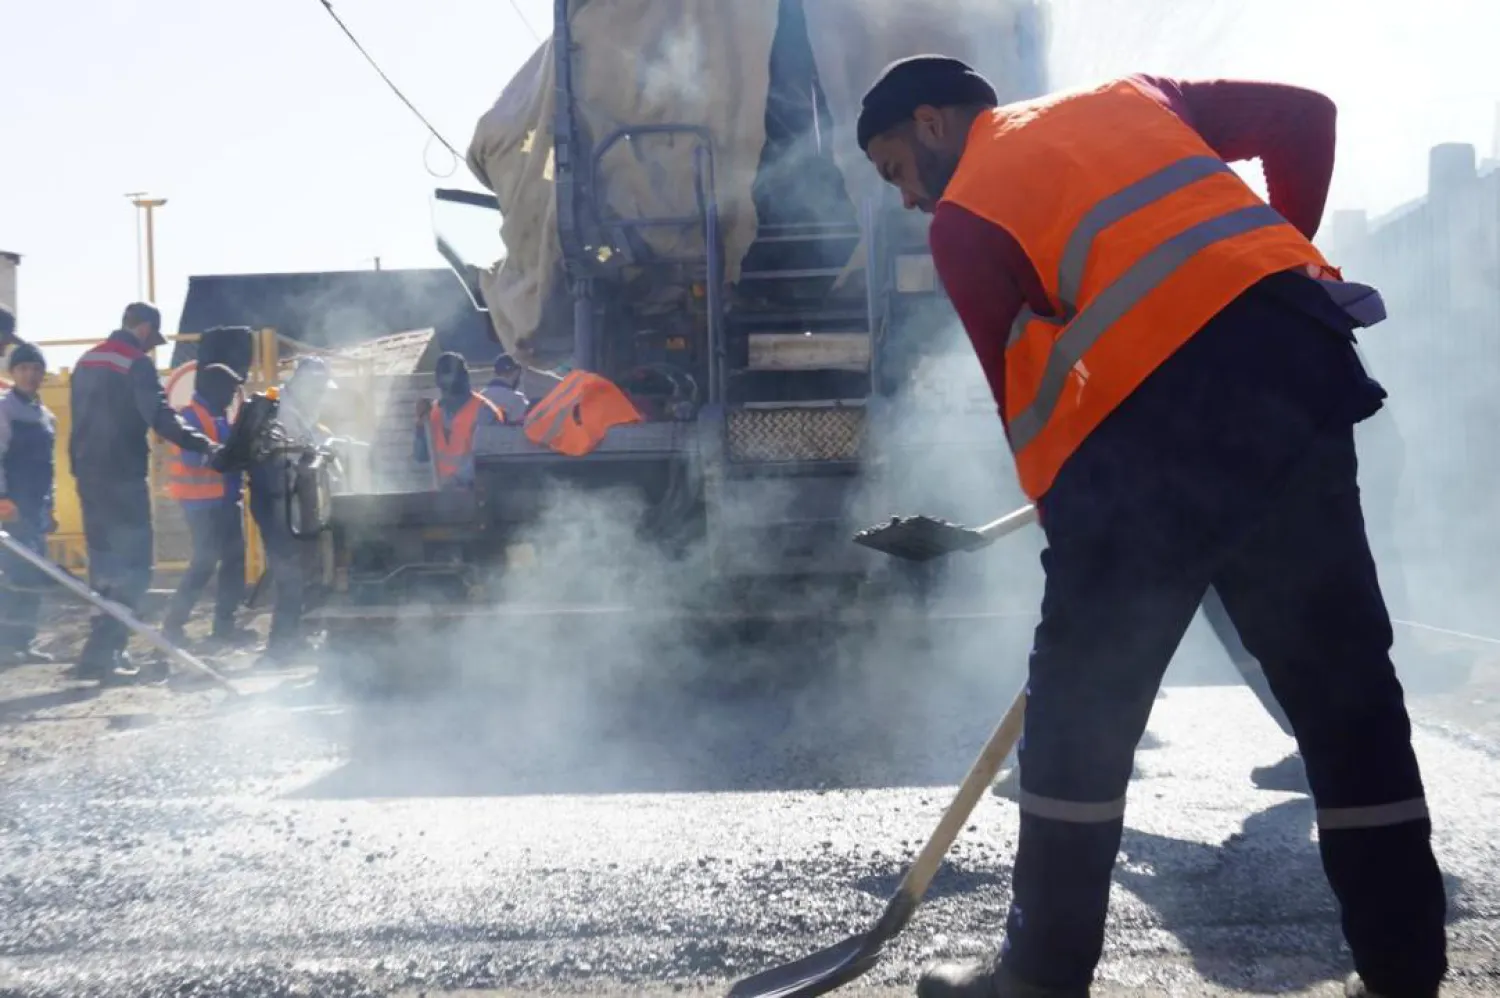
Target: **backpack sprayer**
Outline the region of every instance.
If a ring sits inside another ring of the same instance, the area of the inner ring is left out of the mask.
[[[332,476],[340,463],[333,448],[297,441],[290,436],[277,418],[280,403],[278,387],[273,387],[251,394],[243,404],[226,439],[222,466],[227,471],[243,470],[280,458],[287,459],[285,499],[285,513],[291,534],[300,539],[314,538],[326,529],[331,518]]]

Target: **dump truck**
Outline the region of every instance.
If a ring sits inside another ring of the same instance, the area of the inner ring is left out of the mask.
[[[1010,466],[992,403],[981,391],[955,394],[926,361],[940,347],[974,379],[977,367],[932,270],[924,216],[905,211],[860,155],[853,130],[862,92],[889,61],[926,51],[958,55],[986,74],[1009,101],[1045,91],[1046,7],[1038,0],[791,0],[734,4],[688,0],[557,0],[551,31],[477,126],[467,164],[490,193],[445,189],[434,194],[440,208],[498,215],[503,260],[468,260],[440,230],[437,247],[491,321],[500,347],[531,371],[533,394],[569,368],[600,373],[627,390],[646,420],[614,427],[592,453],[568,457],[531,442],[516,424],[482,428],[475,437],[476,487],[465,491],[392,491],[334,494],[328,524],[334,536],[321,605],[309,614],[335,635],[370,640],[383,624],[487,616],[577,619],[582,612],[813,619],[890,613],[890,599],[923,592],[931,580],[849,542],[853,531],[905,503],[956,498],[922,491],[921,459],[943,451],[1003,482]],[[985,488],[959,514],[989,519],[1002,491]]]

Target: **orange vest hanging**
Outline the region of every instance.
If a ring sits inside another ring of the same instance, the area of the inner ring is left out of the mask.
[[[1053,307],[1052,318],[1023,309],[1009,332],[1005,356],[1005,422],[1021,486],[1034,501],[1046,492],[1062,466],[1084,439],[1158,367],[1231,301],[1267,275],[1295,268],[1338,277],[1312,243],[1261,199],[1194,130],[1127,79],[998,108],[979,116],[943,198],[1009,231],[1036,269]]]
[[[504,417],[490,401],[477,393],[472,393],[470,397],[453,417],[451,426],[445,433],[440,405],[433,405],[429,414],[433,445],[436,453],[431,456],[436,465],[440,483],[445,483],[460,471],[463,460],[471,454],[475,429],[481,409],[488,409],[495,417],[497,422],[504,423]]]
[[[173,498],[180,501],[209,500],[222,499],[226,496],[225,475],[205,466],[194,466],[186,463],[181,448],[173,444],[168,447],[171,459],[168,469],[167,493]],[[215,444],[219,442],[216,422],[206,407],[193,400],[186,408],[191,410],[197,415],[203,435]]]
[[[605,437],[612,427],[623,424],[644,422],[644,418],[621,389],[606,378],[585,371],[572,371],[528,413],[524,423],[524,434],[533,442],[569,456],[582,456],[592,451]]]

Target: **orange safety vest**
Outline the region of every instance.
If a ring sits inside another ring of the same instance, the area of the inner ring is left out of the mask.
[[[462,460],[471,453],[474,433],[480,411],[485,407],[495,415],[497,422],[505,423],[504,416],[492,403],[477,392],[471,392],[471,396],[454,416],[450,430],[445,433],[440,406],[434,404],[430,410],[429,417],[435,454],[431,456],[436,465],[440,482],[445,482],[460,471]]]
[[[1064,463],[1094,429],[1154,371],[1224,307],[1263,277],[1301,267],[1316,276],[1337,275],[1310,241],[1261,199],[1193,129],[1126,79],[1096,87],[999,107],[979,116],[943,198],[1009,231],[1034,265],[1053,307],[1053,318],[1023,309],[1009,332],[1005,354],[1004,419],[1022,488],[1033,501],[1046,493]]]
[[[168,467],[167,493],[176,500],[207,500],[222,499],[225,495],[225,475],[205,466],[192,466],[184,462],[182,449],[174,444],[170,446],[171,462]],[[198,417],[202,432],[210,441],[219,442],[216,422],[206,407],[194,400],[186,408],[194,411]]]
[[[644,422],[644,418],[622,390],[607,379],[595,374],[576,370],[571,372],[528,413],[524,423],[524,433],[529,440],[569,456],[581,456],[590,452],[602,441],[612,427],[623,424]]]

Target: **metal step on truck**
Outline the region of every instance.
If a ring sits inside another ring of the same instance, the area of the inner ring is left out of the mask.
[[[493,652],[523,634],[529,648],[592,630],[616,640],[719,646],[788,622],[804,646],[812,634],[907,619],[912,627],[1006,611],[987,586],[960,586],[978,599],[936,599],[945,582],[850,543],[856,529],[920,504],[929,513],[982,520],[1022,502],[978,367],[931,268],[925,217],[904,211],[860,156],[852,131],[862,90],[891,59],[932,50],[966,57],[1015,99],[1045,90],[1045,8],[1033,0],[1000,0],[982,5],[926,0],[897,5],[821,0],[729,4],[676,0],[557,0],[552,33],[477,127],[468,165],[493,193],[438,190],[441,211],[499,213],[505,258],[488,266],[467,260],[439,230],[439,249],[491,320],[502,348],[534,372],[580,369],[602,374],[628,392],[645,421],[614,427],[590,454],[569,457],[530,442],[519,425],[484,427],[476,434],[473,489],[333,495],[331,589],[309,616],[361,663],[383,651],[428,670],[460,644]]]

